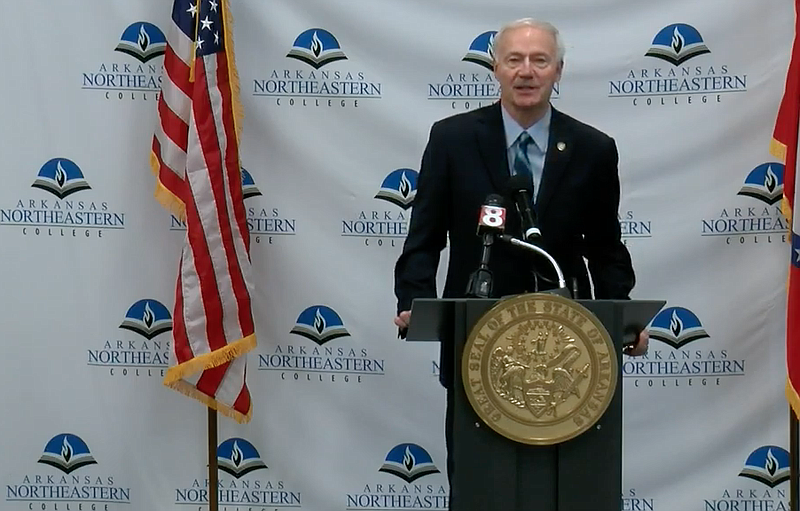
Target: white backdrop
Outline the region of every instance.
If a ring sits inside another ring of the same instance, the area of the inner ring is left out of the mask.
[[[788,502],[786,406],[784,398],[783,321],[787,250],[775,196],[781,191],[782,169],[767,152],[788,59],[794,17],[791,2],[723,0],[661,2],[544,0],[533,9],[526,2],[358,0],[288,2],[239,0],[232,5],[244,110],[242,159],[258,193],[246,199],[253,236],[258,347],[249,358],[249,383],[255,406],[252,423],[243,426],[221,419],[222,501],[227,510],[444,508],[447,491],[443,430],[444,392],[436,379],[438,346],[409,344],[395,337],[392,273],[410,210],[376,196],[393,170],[404,169],[412,186],[430,126],[434,120],[493,102],[496,92],[489,70],[477,63],[486,50],[477,40],[471,61],[463,60],[476,38],[510,20],[531,15],[560,27],[567,45],[565,71],[554,106],[611,134],[618,142],[623,193],[620,215],[638,277],[634,298],[666,299],[667,307],[652,325],[654,339],[648,358],[624,363],[625,421],[624,510],[678,510],[781,509]],[[69,2],[3,2],[5,56],[0,91],[2,179],[0,190],[0,344],[0,407],[1,509],[110,509],[135,511],[201,509],[208,496],[205,475],[205,412],[201,405],[161,386],[170,334],[157,328],[169,324],[182,229],[153,199],[148,157],[162,57],[157,54],[172,8],[167,0],[92,1],[77,9]],[[406,443],[420,465],[428,454],[438,471],[407,482],[398,468]],[[325,55],[344,55],[345,59],[318,62],[293,56],[311,55],[312,28]],[[708,48],[675,65],[675,59],[704,46]],[[328,329],[315,335],[317,311]],[[397,191],[401,172],[384,185]],[[648,56],[652,47],[668,58]]]

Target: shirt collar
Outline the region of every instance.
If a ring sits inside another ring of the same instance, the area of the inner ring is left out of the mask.
[[[552,115],[552,108],[549,104],[544,116],[526,130],[532,138],[541,152],[546,153],[551,119]],[[523,129],[501,104],[501,110],[506,139],[506,146],[508,150],[521,134]]]

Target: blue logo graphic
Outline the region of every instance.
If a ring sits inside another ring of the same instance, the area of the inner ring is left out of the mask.
[[[402,168],[393,171],[385,178],[378,193],[375,196],[376,199],[382,199],[398,206],[406,210],[411,207],[416,195],[417,180],[418,174],[414,169]]]
[[[671,346],[676,349],[693,341],[704,338],[709,337],[696,315],[691,311],[685,308],[679,307],[670,307],[659,312],[651,322],[650,331],[650,337],[661,341]]]
[[[487,31],[476,37],[472,42],[467,53],[461,61],[471,62],[479,65],[491,71],[494,69],[494,42],[497,31]]]
[[[123,33],[115,50],[129,55],[144,63],[165,53],[166,47],[166,39],[162,31],[156,26],[147,22],[135,22],[127,27]]]
[[[251,197],[257,196],[261,196],[262,194],[256,185],[250,173],[242,167],[241,171],[243,199],[247,199]]]
[[[332,309],[323,305],[316,305],[307,308],[300,314],[294,327],[292,328],[291,333],[305,337],[320,345],[337,338],[341,337],[350,336],[339,315]]]
[[[169,310],[161,303],[156,300],[150,299],[142,299],[133,304],[126,313],[124,321],[120,324],[119,328],[130,330],[139,334],[149,340],[164,332],[172,330],[173,324]]]
[[[55,467],[67,474],[68,474],[84,466],[98,463],[91,454],[88,447],[84,441],[74,434],[62,433],[52,438],[45,446],[44,451],[38,462]]]
[[[746,178],[744,184],[737,195],[748,196],[758,199],[770,205],[774,204],[782,198],[783,194],[783,178],[785,168],[783,164],[775,162],[768,162],[758,166],[751,171]]]
[[[660,30],[653,40],[652,45],[645,55],[661,59],[677,66],[690,59],[703,54],[710,53],[710,51],[704,43],[700,33],[692,26],[680,23],[669,25]]]
[[[295,40],[292,48],[286,56],[307,63],[315,69],[319,69],[328,64],[335,61],[347,59],[337,40],[331,33],[324,29],[320,28],[313,28],[302,32]]]
[[[255,447],[247,440],[235,437],[227,440],[220,444],[217,450],[218,465],[220,470],[224,471],[238,479],[251,472],[258,470],[268,468],[261,459],[259,454]]]
[[[425,449],[416,444],[408,443],[404,443],[396,446],[390,450],[386,457],[384,463],[378,471],[392,474],[410,483],[424,476],[440,472],[433,462],[431,457]]]
[[[749,455],[739,476],[753,479],[773,488],[790,478],[790,472],[789,453],[784,449],[780,447],[772,445],[759,447]]]
[[[36,179],[32,185],[32,187],[45,190],[62,199],[74,193],[91,188],[85,179],[81,170],[75,163],[68,159],[64,158],[53,158],[44,164],[41,168]]]

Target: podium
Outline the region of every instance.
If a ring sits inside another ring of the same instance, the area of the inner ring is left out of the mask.
[[[617,511],[621,510],[622,478],[622,381],[620,377],[608,408],[595,425],[577,437],[556,445],[538,446],[519,443],[502,436],[483,423],[470,404],[463,385],[461,372],[463,347],[474,325],[499,300],[466,298],[462,299],[416,299],[413,303],[407,341],[441,342],[441,369],[443,382],[448,389],[448,465],[451,490],[451,511]],[[607,329],[616,348],[618,367],[622,367],[622,344],[636,335],[664,305],[665,301],[645,300],[575,300],[594,314]]]

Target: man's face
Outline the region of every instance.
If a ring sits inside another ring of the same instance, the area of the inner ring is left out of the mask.
[[[524,26],[507,31],[496,50],[494,71],[501,88],[501,99],[506,108],[522,112],[540,109],[549,102],[554,84],[561,80],[562,62],[557,60],[557,48],[555,38],[546,30]]]

